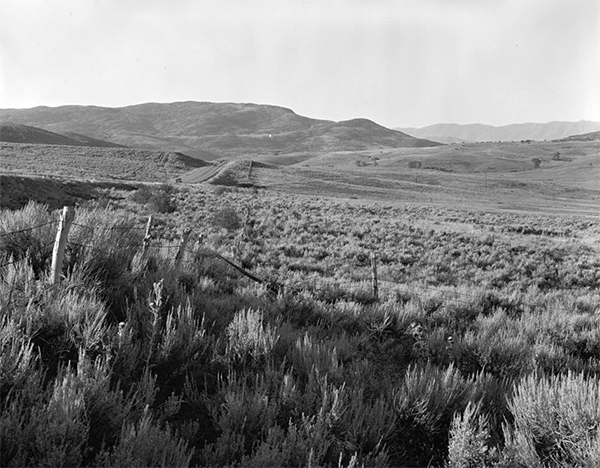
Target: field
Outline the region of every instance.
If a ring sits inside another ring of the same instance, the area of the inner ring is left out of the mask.
[[[145,150],[122,148],[85,147],[1,142],[0,149],[2,173],[21,176],[25,175],[70,178],[89,181],[100,180],[120,180],[131,181],[164,182],[196,168],[208,165],[203,161],[175,152]]]
[[[271,168],[253,171],[256,183],[286,191],[383,200],[389,202],[422,202],[445,206],[475,206],[485,210],[514,210],[532,212],[598,214],[600,201],[600,149],[599,142],[488,143],[453,145],[431,148],[405,149],[326,154],[317,156],[308,154],[258,157],[257,161],[271,164]],[[535,158],[540,159],[540,167],[536,169],[531,161]],[[421,167],[409,168],[410,162],[417,162]]]
[[[47,280],[59,213],[34,203],[0,213],[0,400],[0,466],[439,466],[464,467],[597,466],[600,462],[600,237],[597,143],[564,143],[464,145],[379,152],[257,157],[223,165],[206,184],[141,184],[161,180],[156,176],[121,185],[95,185],[79,203],[67,245],[63,280],[56,286]],[[194,231],[179,267],[173,262],[181,233],[187,226]],[[155,219],[148,252],[142,253],[145,224],[150,214]],[[94,178],[105,181],[106,169],[97,163]],[[372,255],[377,265],[377,292],[373,288]],[[253,280],[223,261],[223,257],[254,276]],[[1,198],[15,203],[18,187]],[[533,156],[542,159],[539,169],[532,166]],[[18,177],[17,164],[6,177]],[[29,179],[33,187],[48,178]],[[416,159],[422,167],[407,168]],[[56,167],[64,167],[55,153]]]

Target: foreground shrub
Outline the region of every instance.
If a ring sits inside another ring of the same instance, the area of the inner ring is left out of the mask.
[[[85,413],[84,388],[74,374],[68,371],[56,379],[52,388],[40,393],[35,401],[27,401],[27,397],[17,396],[8,407],[3,410],[0,425],[0,440],[2,444],[2,466],[76,466],[81,465],[83,450],[88,434],[88,426]],[[37,386],[36,390],[40,391],[41,387]]]
[[[125,425],[122,430],[119,443],[112,454],[108,458],[107,466],[134,467],[189,467],[193,453],[187,448],[187,444],[174,435],[169,428],[163,429],[156,426],[149,415],[144,415],[138,423]]]
[[[78,211],[76,217],[75,224],[70,232],[66,255],[66,263],[67,271],[73,272],[74,276],[81,278],[84,283],[96,286],[99,290],[101,298],[106,301],[111,313],[111,318],[120,320],[124,317],[127,304],[132,302],[133,296],[133,275],[131,269],[132,262],[142,244],[143,232],[141,227],[135,224],[135,220],[128,217],[115,217],[115,213],[107,210]]]
[[[0,212],[0,263],[25,259],[29,262],[38,278],[50,265],[54,240],[56,233],[56,218],[53,213],[49,212],[47,206],[31,202],[19,211],[4,210]]]
[[[594,467],[600,465],[600,378],[587,378],[583,375],[570,372],[565,375],[549,377],[528,376],[516,387],[514,396],[509,406],[514,418],[514,425],[506,427],[506,446],[504,455],[506,466]]]
[[[393,450],[393,460],[396,464],[413,466],[414,465],[422,466],[432,462],[440,464],[445,460],[451,422],[454,414],[464,409],[476,390],[475,380],[462,378],[460,374],[452,365],[444,370],[428,364],[424,368],[414,367],[407,371],[402,386],[396,393],[394,400],[397,419]]]
[[[248,359],[258,361],[270,354],[279,337],[275,329],[270,326],[263,323],[263,316],[262,312],[256,310],[248,309],[236,313],[226,332],[228,337],[227,354],[231,359],[245,361]]]
[[[450,437],[448,459],[448,468],[481,468],[491,466],[496,457],[496,453],[494,449],[490,449],[488,445],[490,436],[488,426],[487,418],[479,413],[479,408],[475,405],[469,403],[462,414],[458,413],[454,416],[450,431]]]

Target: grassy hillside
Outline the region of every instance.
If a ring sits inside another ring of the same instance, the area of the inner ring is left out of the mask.
[[[138,188],[135,184],[130,184],[110,182],[94,182],[71,179],[66,180],[60,177],[52,177],[32,176],[27,177],[5,174],[0,174],[0,209],[10,209],[15,210],[23,207],[31,201],[46,205],[52,209],[59,209],[66,205],[71,206],[78,205],[89,201],[100,202],[104,205],[108,204],[113,200],[118,200],[122,198],[124,193],[130,192]]]
[[[389,148],[423,146],[435,146],[439,143],[416,139],[403,133],[385,128],[365,119],[357,119],[345,122],[335,122],[312,119],[295,114],[292,110],[276,106],[230,103],[180,102],[167,104],[150,103],[119,108],[103,108],[91,106],[66,106],[54,108],[42,107],[18,110],[10,109],[2,110],[4,118],[28,125],[35,125],[57,132],[76,132],[134,147],[179,151],[208,160],[225,156],[238,157],[250,154],[270,154],[312,151],[358,150],[383,147]]]
[[[176,152],[167,152],[132,149],[62,146],[32,144],[0,143],[1,172],[17,175],[45,175],[71,177],[87,180],[95,179],[108,180],[121,180],[155,182],[166,182],[193,169],[207,165],[204,161]]]
[[[248,182],[280,191],[363,199],[373,199],[397,202],[426,203],[449,206],[477,206],[492,210],[543,211],[557,213],[577,212],[595,214],[600,213],[600,154],[598,143],[590,142],[573,143],[540,142],[536,143],[490,143],[450,145],[440,147],[353,152],[337,152],[318,155],[307,153],[292,155],[258,157],[253,160],[272,164],[265,167],[254,166]],[[534,158],[539,159],[539,168],[534,165]]]
[[[595,131],[597,132],[592,132],[583,134],[573,135],[566,138],[561,139],[558,141],[596,141],[600,140],[600,131]]]
[[[58,145],[81,146],[108,147],[121,147],[121,145],[88,137],[84,135],[68,132],[61,134],[30,126],[8,122],[2,122],[0,125],[0,141],[3,142]]]
[[[539,142],[535,143],[490,143],[449,145],[432,148],[413,148],[315,153],[307,152],[284,155],[269,155],[219,161],[214,165],[181,154],[128,149],[79,148],[44,145],[4,144],[0,147],[4,174],[60,176],[82,180],[113,180],[137,182],[173,182],[178,178],[184,183],[204,183],[264,187],[284,193],[298,193],[401,202],[477,206],[493,210],[543,211],[553,213],[575,212],[597,214],[600,209],[600,150],[597,142]],[[533,162],[535,158],[539,159],[538,169]]]

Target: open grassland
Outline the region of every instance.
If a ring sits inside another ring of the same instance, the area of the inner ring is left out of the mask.
[[[285,168],[273,166],[253,169],[249,183],[283,193],[316,194],[341,198],[370,200],[387,203],[431,204],[442,207],[453,207],[468,206],[491,211],[518,211],[534,213],[579,214],[596,215],[600,210],[600,189],[589,189],[577,187],[575,183],[567,185],[544,178],[536,180],[528,175],[451,174],[423,169],[397,170],[378,167],[358,168],[343,170],[335,168]]]
[[[553,214],[575,213],[597,215],[600,211],[600,142],[586,142],[488,143],[476,144],[450,145],[441,147],[323,154],[317,155],[266,157],[257,159],[270,164],[254,166],[247,182],[281,191],[348,198],[380,200],[390,203],[424,203],[446,206],[470,206],[493,211],[543,212]],[[534,165],[534,158],[539,159],[539,168]]]
[[[461,185],[431,185],[442,192],[410,190],[410,184],[427,187],[422,181],[396,180],[377,167],[363,167],[342,174],[330,168],[281,168],[235,165],[226,183],[261,182],[271,190],[219,186],[141,187],[136,192],[114,191],[110,208],[79,208],[70,232],[62,284],[50,287],[47,276],[58,215],[37,204],[0,214],[0,400],[1,466],[442,466],[461,467],[598,466],[600,460],[600,225],[597,212],[576,209],[569,215],[531,214],[542,195],[531,199],[529,213],[483,209],[469,202]],[[185,225],[194,228],[194,237],[179,267],[174,266],[172,246]],[[145,220],[152,213],[156,223],[147,255],[141,255]],[[264,281],[258,285],[214,256],[222,254]],[[374,297],[371,283],[371,253],[378,261],[379,295]],[[464,203],[451,208],[442,196]]]
[[[171,182],[178,180],[185,184],[208,183],[217,185],[265,187],[281,193],[318,194],[323,196],[380,201],[388,203],[423,203],[449,207],[466,206],[494,211],[518,211],[535,213],[596,215],[600,209],[600,143],[596,141],[583,142],[483,143],[448,145],[431,148],[414,148],[326,153],[299,153],[283,155],[254,155],[250,158],[217,161],[214,166],[178,153],[156,152],[144,150],[72,147],[46,145],[4,144],[0,147],[2,173],[9,175],[30,175],[71,178],[90,181]],[[534,166],[537,158],[540,167]]]

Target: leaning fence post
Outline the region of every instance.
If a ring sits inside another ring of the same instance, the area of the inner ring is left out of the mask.
[[[150,236],[152,227],[153,217],[149,215],[148,221],[146,226],[145,235],[143,241],[143,255],[147,255],[146,254],[150,246],[150,242],[151,238]]]
[[[60,281],[64,259],[64,254],[68,236],[68,232],[74,217],[74,211],[71,207],[65,206],[61,214],[58,228],[53,250],[51,269],[51,276],[50,280],[52,284],[58,284]]]
[[[186,248],[192,229],[190,228],[185,229],[181,238],[179,248],[175,258],[174,265],[176,269],[180,266],[182,260],[185,253]]]
[[[378,299],[378,288],[377,267],[375,253],[372,252],[371,255],[372,278],[372,285],[373,295],[375,299]]]

